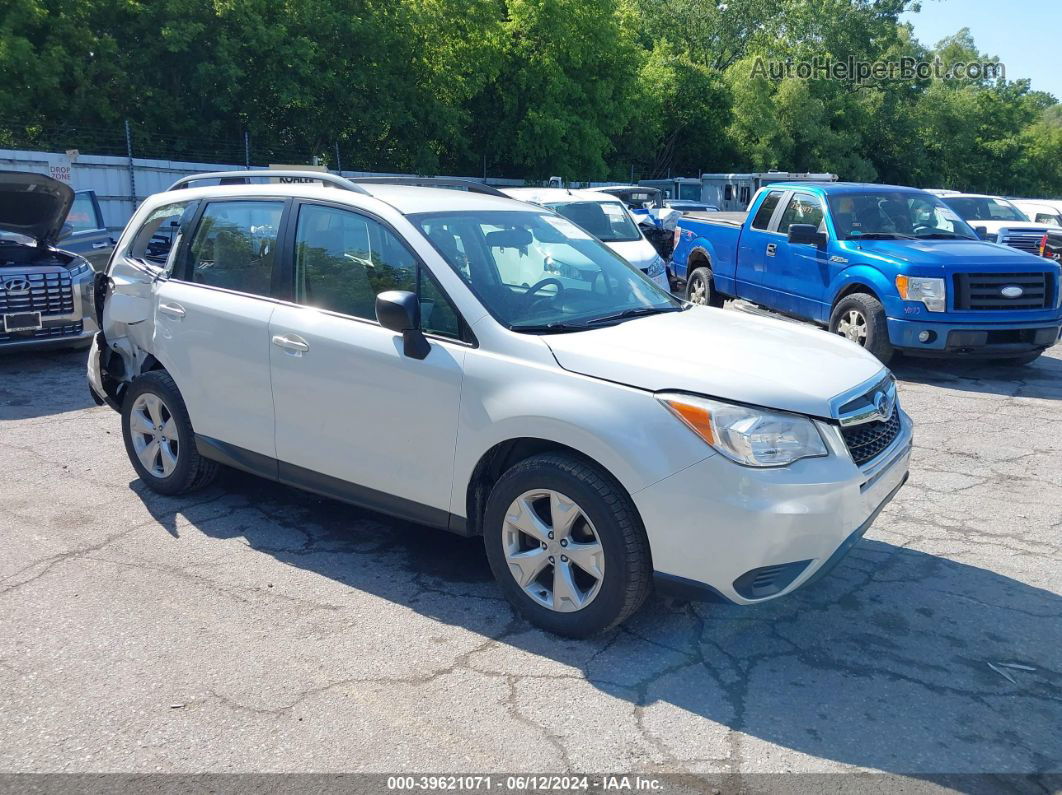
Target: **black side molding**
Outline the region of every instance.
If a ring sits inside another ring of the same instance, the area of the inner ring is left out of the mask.
[[[412,501],[291,464],[223,442],[213,438],[197,434],[195,438],[199,453],[204,457],[245,472],[279,482],[326,497],[416,523],[445,530],[464,536],[471,536],[466,519],[437,508]]]

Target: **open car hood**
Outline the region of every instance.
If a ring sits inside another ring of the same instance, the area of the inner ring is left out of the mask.
[[[0,171],[0,231],[12,232],[30,237],[41,243],[51,245],[57,241],[74,199],[74,192],[68,185],[41,174],[13,171]]]

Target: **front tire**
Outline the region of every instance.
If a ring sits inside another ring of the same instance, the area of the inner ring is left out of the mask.
[[[688,276],[686,288],[686,298],[690,303],[720,308],[724,305],[724,297],[714,290],[711,270],[707,267],[702,266],[694,269]]]
[[[484,542],[491,569],[506,597],[525,618],[542,629],[567,637],[586,638],[623,622],[641,606],[650,591],[652,567],[648,541],[640,519],[627,493],[607,473],[574,457],[557,453],[535,456],[517,464],[502,475],[491,491],[484,517]]]
[[[829,330],[846,338],[863,347],[878,358],[884,364],[888,364],[895,354],[895,350],[889,340],[886,315],[882,303],[875,297],[866,293],[853,293],[841,299],[831,314]]]
[[[175,383],[167,372],[155,370],[142,375],[133,382],[124,398],[121,415],[123,436],[127,453],[134,468],[142,481],[155,492],[166,495],[178,495],[204,487],[216,477],[218,464],[202,457],[197,450],[192,427],[185,404]]]

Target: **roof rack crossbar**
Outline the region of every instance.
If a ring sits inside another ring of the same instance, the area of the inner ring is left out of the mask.
[[[199,173],[180,178],[169,187],[168,191],[183,189],[195,182],[214,179],[221,180],[242,180],[246,182],[252,178],[267,178],[278,177],[311,179],[327,183],[339,188],[362,194],[369,195],[369,191],[349,180],[340,176],[326,172],[295,170],[280,170],[258,169],[252,170]]]
[[[469,179],[438,177],[388,176],[371,177],[355,177],[351,181],[355,183],[370,184],[384,184],[452,188],[461,188],[470,192],[478,193],[506,198],[511,198],[498,189],[484,183]]]

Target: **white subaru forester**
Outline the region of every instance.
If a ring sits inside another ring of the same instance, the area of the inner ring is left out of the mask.
[[[220,464],[462,535],[482,535],[491,567],[506,597],[533,623],[559,634],[585,637],[630,617],[656,585],[748,605],[787,593],[823,573],[853,545],[907,478],[912,422],[897,405],[894,379],[871,354],[837,336],[784,322],[682,303],[560,214],[508,198],[482,184],[437,180],[441,188],[304,173],[317,184],[259,183],[261,171],[189,177],[145,201],[128,225],[97,288],[103,324],[88,362],[92,394],[120,412],[126,449],[139,478],[158,493],[179,494],[208,484]]]

